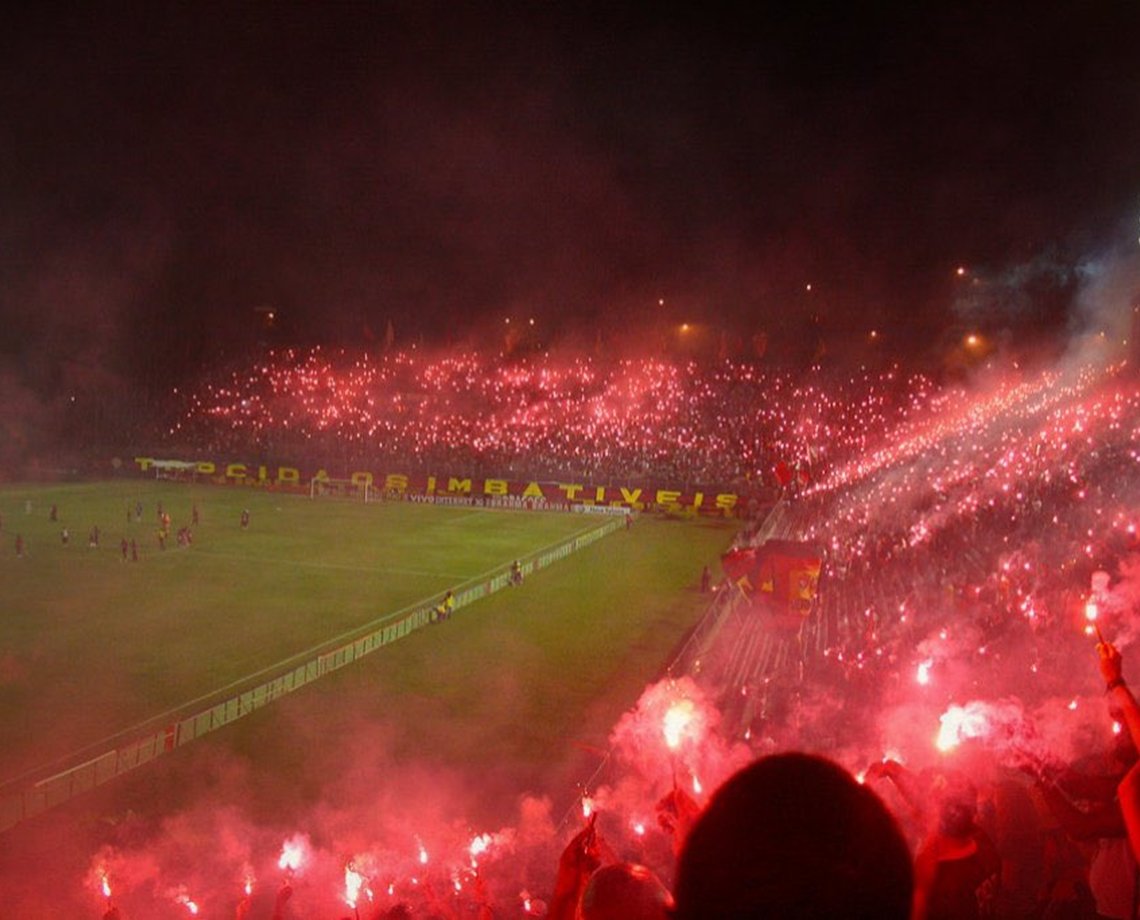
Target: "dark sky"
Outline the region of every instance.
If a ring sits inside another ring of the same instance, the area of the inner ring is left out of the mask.
[[[516,316],[535,316],[551,339],[603,325],[636,340],[653,318],[707,322],[746,335],[815,312],[834,330],[882,324],[897,336],[931,336],[954,320],[958,264],[976,279],[1027,278],[1046,292],[1031,323],[1059,318],[1076,261],[1136,240],[1140,205],[1140,5],[1133,3],[847,5],[846,13],[812,5],[680,5],[445,3],[205,3],[28,6],[5,22],[0,44],[4,116],[0,123],[0,358],[42,388],[59,376],[58,362],[155,379],[234,352],[255,338],[257,307],[277,310],[280,341],[357,341],[366,327],[381,337],[390,318],[400,339],[452,340]]]

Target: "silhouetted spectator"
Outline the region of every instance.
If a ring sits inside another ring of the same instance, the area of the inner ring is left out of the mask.
[[[1109,702],[1119,711],[1131,743],[1133,762],[1117,788],[1117,800],[1129,843],[1133,862],[1140,861],[1140,760],[1135,759],[1135,753],[1140,741],[1140,707],[1123,677],[1123,665],[1121,653],[1110,643],[1102,641],[1096,646],[1101,674],[1105,681]]]
[[[573,837],[564,849],[560,857],[554,888],[547,916],[549,920],[573,920],[582,894],[590,877],[601,863],[601,844],[596,829],[596,811],[586,826]]]
[[[818,756],[787,752],[762,759],[737,772],[716,793],[688,836],[680,859],[675,887],[675,920],[754,918],[811,918],[840,917],[852,920],[908,920],[912,906],[913,876],[909,851],[899,828],[881,800],[835,763]]]
[[[938,821],[936,827],[920,846],[915,858],[915,893],[914,920],[969,920],[991,915],[1001,868],[1001,860],[996,847],[977,822],[977,789],[962,776],[947,776],[935,793],[939,799]]]
[[[617,863],[599,868],[589,877],[578,905],[577,920],[668,920],[673,904],[673,897],[658,876],[645,866],[631,863]]]

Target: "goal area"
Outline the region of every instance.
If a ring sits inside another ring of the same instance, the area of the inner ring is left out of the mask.
[[[310,498],[331,498],[367,502],[376,500],[375,492],[369,483],[357,481],[350,479],[317,478],[310,480]]]

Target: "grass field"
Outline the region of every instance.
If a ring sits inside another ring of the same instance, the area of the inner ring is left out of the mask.
[[[0,583],[4,584],[0,641],[0,781],[5,781],[351,630],[599,523],[580,515],[491,511],[401,503],[362,503],[146,480],[0,490]],[[504,628],[480,639],[496,649],[457,649],[478,670],[489,660],[511,660],[513,670],[556,649],[570,655],[579,646],[607,657],[639,653],[621,644],[642,610],[610,615],[614,585],[642,581],[647,599],[680,577],[692,584],[701,566],[731,538],[732,524],[642,521],[635,534],[641,539],[653,523],[680,540],[633,540],[644,552],[583,577],[570,559],[541,574],[516,596],[493,597],[460,613],[468,617],[484,611]],[[178,548],[172,536],[161,551],[156,535],[159,502],[171,517],[172,531],[189,522],[195,504],[201,517],[190,549]],[[392,693],[416,694],[419,669],[413,669]],[[123,562],[119,541],[135,540],[140,560]],[[551,615],[535,621],[530,608],[538,596]],[[89,530],[97,524],[101,532],[98,550],[88,547]],[[590,697],[593,687],[568,687],[570,696]],[[702,534],[715,544],[704,551],[691,543]],[[614,535],[601,551],[603,559],[624,535]],[[249,529],[239,527],[241,510],[252,513]],[[25,556],[16,558],[16,534],[23,536]],[[464,694],[463,684],[450,678],[445,688]],[[413,649],[384,651],[398,659]],[[67,546],[59,537],[64,526],[71,532]],[[141,521],[135,519],[136,502],[143,506]]]
[[[0,782],[207,693],[361,625],[509,563],[514,559],[599,523],[596,519],[556,513],[527,514],[398,503],[363,503],[151,481],[0,490],[4,551],[0,556],[4,611],[0,630]],[[178,548],[173,533],[190,522],[195,503],[201,516],[190,548]],[[158,503],[172,518],[165,551],[158,547]],[[135,540],[140,559],[123,562],[120,540]],[[102,531],[97,550],[87,544],[92,526]],[[252,515],[246,530],[238,522],[245,507]],[[24,558],[16,557],[16,535],[24,540]],[[134,520],[135,503],[143,505],[141,521]],[[61,540],[64,527],[71,531],[68,545]]]
[[[300,830],[353,847],[384,843],[383,822],[402,821],[421,830],[458,821],[490,829],[517,821],[523,795],[548,797],[555,817],[574,805],[578,787],[603,760],[612,726],[653,681],[706,607],[698,576],[731,542],[736,522],[641,517],[630,532],[619,531],[536,573],[519,589],[504,590],[457,612],[451,622],[423,629],[174,752],[15,827],[0,846],[0,891],[10,916],[87,916],[93,905],[85,879],[94,853],[107,846],[144,846],[158,858],[173,855],[180,880],[210,867],[227,887],[235,857],[200,842],[221,835],[267,872],[284,835]],[[486,512],[403,504],[362,506],[207,487],[135,482],[0,492],[4,531],[0,566],[6,609],[3,619],[2,732],[28,762],[74,749],[75,744],[363,621],[444,589],[457,580],[549,543],[590,523],[575,515]],[[159,551],[153,540],[155,503],[161,498],[178,527],[196,499],[203,522],[192,549]],[[139,563],[119,562],[119,532],[144,540]],[[548,885],[554,863],[524,868],[532,885]],[[102,548],[88,551],[85,534],[95,520],[106,526]],[[144,524],[126,524],[126,508],[137,499],[145,505]],[[29,556],[17,561],[13,544],[17,524],[28,542]],[[62,548],[57,530],[72,525],[72,545]],[[252,526],[243,534],[237,518],[249,506]],[[178,916],[150,905],[137,916]],[[47,521],[54,500],[63,521]],[[191,839],[203,849],[188,856]]]

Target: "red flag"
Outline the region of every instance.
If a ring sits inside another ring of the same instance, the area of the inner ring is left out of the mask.
[[[775,465],[773,471],[778,483],[781,487],[785,487],[791,483],[794,474],[790,466],[782,460]]]

